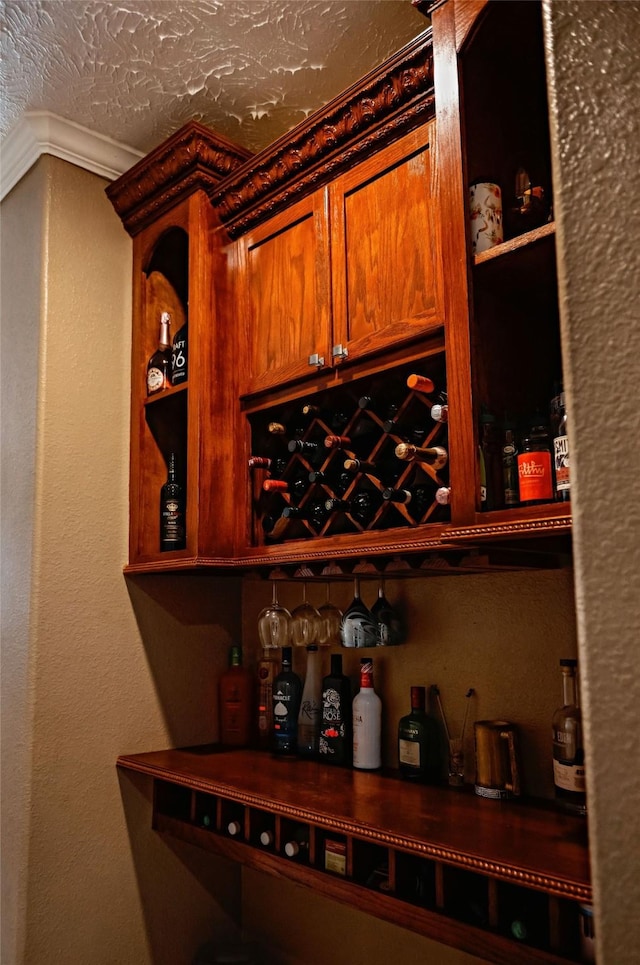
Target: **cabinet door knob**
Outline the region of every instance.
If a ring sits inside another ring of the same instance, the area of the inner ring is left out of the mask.
[[[334,360],[342,360],[348,358],[348,349],[341,344],[333,345],[332,352],[332,356]]]
[[[324,366],[325,362],[324,357],[319,355],[318,353],[314,353],[308,357],[308,364],[313,367],[317,367],[318,369]]]

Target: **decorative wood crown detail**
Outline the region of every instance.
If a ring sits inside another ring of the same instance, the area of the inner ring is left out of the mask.
[[[236,237],[276,211],[317,187],[340,171],[379,149],[382,145],[435,115],[435,106],[431,31],[427,30],[384,64],[279,140],[239,168],[212,192],[210,197],[231,237]]]
[[[106,193],[129,233],[135,234],[167,208],[197,189],[202,189],[211,194],[218,184],[252,156],[250,152],[236,145],[197,122],[193,121],[188,123],[114,182],[107,187]]]

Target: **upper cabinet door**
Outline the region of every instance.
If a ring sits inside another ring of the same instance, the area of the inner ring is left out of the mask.
[[[431,122],[395,142],[335,180],[329,187],[332,235],[332,262],[335,360],[340,361],[339,345],[353,360],[423,334],[429,329],[443,324],[442,277],[438,222],[434,202],[433,141],[436,123]]]
[[[326,191],[320,190],[298,202],[259,226],[240,240],[241,273],[244,279],[241,288],[245,317],[245,339],[248,354],[244,393],[257,393],[305,377],[322,365],[330,364],[331,328],[329,239]],[[309,361],[315,356],[318,360],[317,365]]]

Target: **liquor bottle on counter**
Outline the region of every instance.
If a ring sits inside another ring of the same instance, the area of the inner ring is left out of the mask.
[[[398,756],[401,775],[407,779],[432,783],[439,781],[441,774],[441,763],[439,749],[439,736],[436,721],[426,713],[425,700],[425,688],[420,686],[412,686],[410,692],[411,712],[399,720],[398,731]]]
[[[437,472],[445,466],[448,460],[447,450],[440,446],[426,447],[422,448],[412,444],[406,443],[400,443],[395,449],[395,454],[398,459],[405,461],[415,461],[432,467]]]
[[[352,751],[352,705],[350,680],[342,671],[342,654],[331,654],[331,662],[330,673],[322,680],[322,699],[319,750],[320,760],[339,765],[347,765],[351,763]]]
[[[290,646],[282,647],[282,667],[281,671],[274,680],[272,691],[273,721],[274,719],[272,748],[275,754],[282,755],[294,755],[297,748],[297,725],[302,692],[302,682],[299,677],[292,669],[292,650]]]
[[[147,394],[152,395],[169,387],[171,383],[171,340],[170,331],[171,317],[168,312],[162,312],[161,316],[158,347],[148,361],[146,377]]]
[[[360,674],[360,689],[353,701],[352,713],[353,725],[353,764],[354,768],[366,770],[374,770],[381,767],[381,723],[382,703],[380,698],[374,690],[373,677],[373,660],[368,657],[361,659]]]
[[[174,386],[184,383],[188,380],[188,324],[186,320],[173,337],[171,359],[171,384]]]
[[[553,447],[554,467],[555,497],[556,501],[570,501],[570,475],[569,442],[567,432],[567,413],[564,391],[560,390],[558,394],[551,401],[551,417],[553,432]]]
[[[273,728],[273,712],[272,693],[273,685],[277,672],[277,667],[273,648],[263,648],[262,655],[257,664],[258,701],[257,714],[258,747],[266,748],[270,745]]]
[[[233,645],[229,652],[229,666],[220,676],[218,685],[220,742],[223,746],[246,747],[250,745],[253,735],[252,723],[254,699],[254,684],[251,672],[242,665],[242,653],[240,645]]]
[[[531,505],[553,501],[553,489],[551,449],[547,426],[536,420],[523,440],[517,457],[519,492],[521,505]]]
[[[576,677],[577,663],[576,659],[560,659],[560,665],[562,673],[563,695],[563,705],[556,710],[552,718],[553,762],[554,782],[557,802],[564,808],[578,814],[586,814],[587,810],[584,759],[581,716],[578,700],[577,681]]]
[[[160,499],[160,548],[161,552],[184,549],[186,544],[185,525],[185,495],[183,485],[178,482],[176,467],[176,454],[172,451],[169,456],[167,481],[161,486]]]
[[[309,757],[315,757],[318,752],[322,697],[322,682],[319,653],[317,644],[310,644],[306,647],[307,657],[306,673],[298,718],[297,739],[297,748],[300,756]]]

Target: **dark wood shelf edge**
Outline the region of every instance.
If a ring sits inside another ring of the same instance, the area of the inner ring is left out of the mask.
[[[547,868],[543,870],[497,860],[491,856],[476,854],[414,836],[400,834],[392,829],[374,826],[307,805],[301,799],[294,802],[273,799],[227,782],[209,773],[204,777],[179,765],[170,767],[157,762],[158,754],[122,755],[117,760],[117,766],[198,791],[213,795],[251,807],[268,810],[273,813],[327,830],[332,831],[432,860],[478,872],[488,877],[528,887],[559,897],[582,901],[591,901],[591,887],[587,879],[580,880],[561,873],[556,869],[552,875]],[[459,796],[448,789],[434,788],[439,805],[448,800],[453,804]],[[534,820],[544,820],[546,814],[550,814],[548,820],[555,821],[555,812],[533,807]],[[256,767],[257,755],[270,762],[270,756],[262,752],[244,752],[251,756],[251,770]],[[160,753],[163,758],[181,760],[182,751]],[[523,804],[513,804],[513,816],[522,813]],[[388,786],[389,779],[377,774],[377,779]],[[408,785],[400,782],[400,788],[410,794]],[[323,771],[328,765],[316,764]],[[576,819],[578,826],[582,827],[581,819]],[[224,763],[225,751],[219,758]],[[471,794],[471,810],[475,800]]]
[[[364,912],[434,940],[486,959],[494,965],[513,965],[515,953],[526,956],[526,961],[532,965],[565,965],[570,960],[533,947],[514,946],[514,942],[494,932],[486,931],[427,908],[412,904],[394,895],[388,895],[366,887],[355,882],[256,848],[249,843],[236,841],[219,833],[201,829],[182,821],[162,815],[156,815],[154,826],[156,831],[177,838],[202,849],[221,855],[253,869],[272,876],[287,879],[326,897],[355,907]]]

